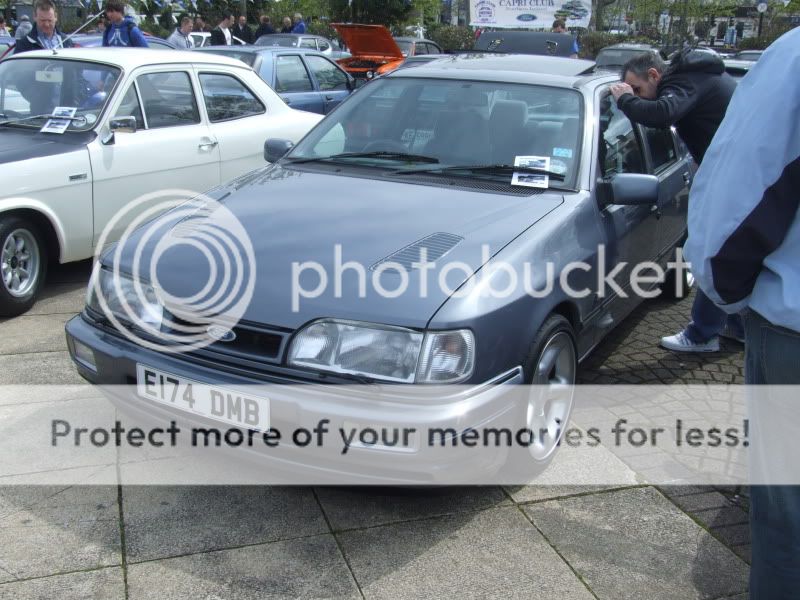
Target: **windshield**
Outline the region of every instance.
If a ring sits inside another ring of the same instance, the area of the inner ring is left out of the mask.
[[[352,165],[398,170],[404,169],[415,170],[428,163],[435,168],[472,165],[513,165],[518,157],[542,157],[548,160],[535,162],[564,177],[563,181],[551,182],[553,186],[573,188],[579,165],[578,157],[582,130],[582,96],[573,89],[508,83],[390,77],[371,82],[320,123],[288,156],[289,160],[323,158],[345,153],[389,153],[393,156],[368,156],[336,158],[337,166]],[[485,172],[468,175],[474,177],[494,176]]]
[[[0,65],[0,121],[19,127],[41,128],[47,120],[46,117],[40,119],[32,118],[41,115],[50,115],[55,107],[75,108],[75,117],[84,117],[70,121],[69,130],[87,130],[93,128],[106,105],[120,74],[120,70],[114,67],[88,62],[50,58],[23,59],[4,60]]]
[[[749,61],[756,61],[761,57],[761,52],[741,52],[736,55],[736,59],[740,60]]]
[[[300,38],[285,36],[271,35],[261,36],[257,41],[256,45],[263,46],[297,47],[299,39]]]
[[[597,67],[622,67],[631,59],[646,53],[648,51],[638,50],[629,50],[607,49],[602,49],[598,54],[596,58],[596,63]]]
[[[394,40],[400,49],[403,56],[407,56],[410,54],[412,47],[412,42],[408,41],[398,40]]]

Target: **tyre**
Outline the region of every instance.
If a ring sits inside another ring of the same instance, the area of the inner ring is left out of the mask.
[[[665,273],[665,279],[661,286],[661,292],[658,297],[665,300],[677,301],[684,299],[691,293],[691,289],[694,282],[694,278],[688,268],[680,268],[680,275],[676,275],[676,269],[670,268]],[[674,255],[671,262],[675,261]],[[683,263],[684,267],[686,263]]]
[[[577,350],[574,331],[569,321],[561,315],[553,314],[545,320],[532,342],[523,367],[524,372],[525,390],[519,412],[519,428],[528,429],[532,432],[528,448],[516,448],[510,455],[504,471],[504,477],[515,477],[514,483],[525,483],[543,471],[553,458],[569,421],[574,399],[574,387],[577,375]]]
[[[0,317],[12,317],[24,313],[32,307],[44,283],[47,267],[47,257],[42,235],[37,227],[27,219],[11,216],[13,217],[0,217],[0,280]]]

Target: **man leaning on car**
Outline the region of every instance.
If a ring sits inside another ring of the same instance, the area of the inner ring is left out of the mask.
[[[619,109],[632,121],[649,127],[666,128],[674,125],[697,163],[701,162],[725,114],[737,83],[726,73],[724,63],[717,55],[697,50],[685,49],[675,56],[668,66],[658,56],[649,52],[633,58],[624,65],[622,72],[623,83],[611,85],[611,92],[617,101]],[[698,289],[692,309],[692,320],[682,332],[661,339],[661,346],[675,352],[714,352],[719,350],[719,335],[723,334],[738,340],[743,340],[743,326],[739,315],[727,315]]]

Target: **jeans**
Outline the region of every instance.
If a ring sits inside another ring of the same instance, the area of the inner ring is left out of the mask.
[[[800,486],[759,485],[751,487],[750,521],[752,544],[752,563],[750,575],[750,600],[786,600],[797,598],[800,594]],[[750,385],[800,385],[800,333],[775,326],[757,313],[750,311],[745,316],[745,382]]]
[[[732,334],[738,337],[744,337],[742,320],[739,314],[728,315],[721,309],[698,288],[691,312],[692,320],[686,328],[685,334],[692,343],[703,343],[707,342],[719,334],[727,323]]]

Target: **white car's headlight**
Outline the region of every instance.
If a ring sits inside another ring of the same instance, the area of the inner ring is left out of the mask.
[[[163,317],[163,306],[159,300],[154,288],[150,285],[142,282],[137,283],[131,278],[120,275],[115,278],[112,272],[104,269],[97,263],[94,268],[87,292],[87,306],[96,313],[111,315],[123,323],[135,326],[146,331],[159,332]]]
[[[346,321],[322,320],[311,324],[298,333],[291,345],[288,359],[289,365],[328,372],[363,376],[372,379],[404,383],[452,383],[465,380],[471,375],[474,365],[474,338],[469,330],[424,333],[403,328]]]

